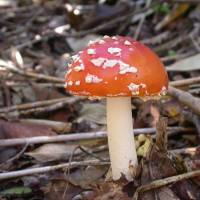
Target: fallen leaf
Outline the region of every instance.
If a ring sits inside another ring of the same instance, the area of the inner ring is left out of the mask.
[[[80,38],[79,40],[79,38],[75,38],[71,37],[67,38],[67,42],[68,42],[70,46],[73,50],[75,52],[82,50],[82,49],[86,47],[89,42],[89,41],[93,41],[99,39],[100,39],[100,37],[102,36],[93,34],[89,34],[85,36]]]
[[[55,199],[62,200],[72,200],[74,196],[78,195],[82,190],[80,187],[72,185],[68,181],[64,179],[59,178],[57,179],[53,179],[45,186],[40,189],[44,192],[44,200],[57,200]]]
[[[100,184],[97,189],[96,192],[96,197],[94,197],[91,199],[88,200],[112,200],[110,199],[117,200],[131,200],[132,198],[128,196],[128,194],[122,190],[124,185],[123,183],[118,183],[120,184],[113,182],[105,182],[101,184]]]
[[[141,105],[137,114],[137,116],[134,124],[134,128],[149,127],[155,127],[156,124],[160,115],[160,110],[159,106],[158,101],[152,100],[148,100]]]
[[[83,188],[89,188],[87,187],[91,184],[93,184],[106,173],[108,169],[104,166],[89,166],[87,167],[81,168],[77,170],[74,172],[70,173],[70,175],[68,177],[70,182],[74,184],[72,185],[81,186]]]
[[[72,124],[68,122],[67,124],[67,122],[53,121],[49,120],[35,119],[20,119],[20,122],[28,124],[37,125],[45,125],[52,128],[52,130],[56,132],[61,134],[62,133],[66,133],[70,131],[71,129]]]
[[[17,122],[0,120],[0,137],[1,139],[16,138],[32,137],[37,136],[47,136],[56,135],[56,134],[52,129],[47,126],[43,125],[36,125],[28,124]]]
[[[84,120],[87,121],[102,125],[105,125],[106,123],[106,110],[105,105],[103,105],[99,103],[85,103],[82,108],[80,112],[80,114],[77,120],[79,121],[77,122],[80,122]]]
[[[179,61],[175,62],[174,64],[170,65],[167,67],[166,66],[167,71],[177,71],[182,72],[186,71],[199,70],[200,68],[200,54],[196,54],[196,55],[188,57]]]
[[[72,154],[75,155],[80,154],[81,150],[77,149],[74,153],[75,148],[76,150],[77,145],[70,145],[64,144],[53,143],[49,144],[45,144],[34,150],[30,152],[26,153],[25,154],[34,158],[38,161],[41,162],[45,162],[59,160],[65,159],[63,160],[69,159],[69,158]]]

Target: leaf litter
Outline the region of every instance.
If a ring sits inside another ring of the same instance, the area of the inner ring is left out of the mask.
[[[196,1],[150,2],[148,7],[143,0],[133,1],[87,1],[54,1],[44,0],[24,1],[19,0],[15,1],[1,1],[0,6],[0,75],[1,79],[0,102],[0,139],[8,139],[41,136],[50,137],[62,134],[101,131],[106,129],[106,119],[105,104],[98,100],[91,101],[86,99],[74,98],[64,90],[63,84],[64,76],[69,58],[83,48],[88,41],[96,39],[105,35],[125,35],[134,36],[156,51],[167,68],[170,80],[179,84],[178,88],[193,96],[186,100],[193,103],[193,97],[199,98],[199,51],[200,47],[199,34],[199,5]],[[138,189],[157,180],[165,181],[166,178],[200,170],[199,147],[199,116],[191,103],[187,104],[180,98],[174,98],[169,90],[169,95],[158,101],[133,100],[133,117],[135,121],[134,126],[138,128],[155,127],[160,116],[167,116],[169,128],[178,127],[184,129],[193,127],[192,131],[176,131],[169,135],[167,144],[162,143],[164,148],[159,144],[155,135],[141,134],[136,138],[137,151],[140,165],[137,178],[131,183],[105,181],[106,174],[110,173],[108,165],[84,166],[84,162],[90,159],[97,159],[99,163],[108,159],[108,151],[106,139],[97,139],[82,141],[78,140],[72,143],[65,142],[42,144],[27,144],[23,146],[1,147],[0,160],[0,173],[44,167],[67,162],[80,161],[83,165],[68,169],[64,168],[54,171],[1,181],[0,192],[1,198],[24,199],[65,199],[70,200],[87,199],[95,200],[122,199],[126,200],[136,198]],[[188,179],[185,179],[145,191],[138,192],[138,199],[200,199],[199,188],[199,176]],[[177,81],[184,81],[181,86]],[[193,80],[186,83],[191,77]]]

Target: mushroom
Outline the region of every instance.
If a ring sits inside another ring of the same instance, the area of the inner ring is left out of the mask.
[[[73,61],[70,65],[66,77],[66,88],[71,94],[96,98],[100,98],[105,97],[107,101],[107,121],[108,141],[113,180],[119,180],[123,175],[129,182],[135,176],[136,170],[138,164],[136,151],[133,134],[133,124],[131,104],[131,97],[151,97],[165,94],[168,86],[168,79],[167,74],[158,56],[147,47],[129,37],[115,36],[114,37],[104,36],[103,38],[97,41],[89,43],[88,47],[87,47],[76,55],[72,57]]]

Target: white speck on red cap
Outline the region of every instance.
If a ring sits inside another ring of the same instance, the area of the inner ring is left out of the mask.
[[[105,39],[111,38],[107,35],[103,36],[104,40]]]
[[[123,43],[126,45],[131,45],[131,42],[127,40]]]
[[[119,74],[132,73],[137,73],[137,71],[138,71],[136,67],[130,66],[127,64],[121,61],[119,61],[120,69]]]
[[[105,42],[105,41],[101,39],[101,40],[98,41],[99,44],[104,44]]]
[[[138,95],[139,93],[139,89],[140,85],[139,85],[132,83],[128,85],[128,89],[130,90],[133,95]]]
[[[109,60],[107,58],[103,65],[103,67],[104,69],[110,67],[114,67],[118,62],[118,60],[112,60],[114,59],[110,60],[112,59]]]
[[[81,65],[75,66],[74,69],[73,67],[74,71],[78,72],[84,70],[85,68],[83,64],[79,64]]]
[[[163,86],[160,92],[160,95],[166,95],[167,94],[167,90],[165,86]]]
[[[96,54],[96,53],[95,49],[87,49],[87,54],[91,55]]]
[[[104,58],[99,57],[99,58],[89,60],[95,65],[95,66],[100,67],[106,59]]]
[[[102,82],[103,79],[100,78],[96,76],[91,74],[87,74],[87,76],[85,78],[85,82],[88,83],[98,83]]]
[[[117,40],[117,37],[115,36],[113,36],[112,39]]]
[[[73,59],[73,63],[74,62],[78,61],[80,57],[78,56],[80,55],[75,54],[77,55],[73,55],[71,58]]]
[[[80,85],[80,81],[78,80],[79,81],[75,81],[75,85],[78,86]]]
[[[146,88],[146,84],[142,83],[140,85],[142,88]]]
[[[73,84],[73,81],[69,81],[67,85],[70,86],[74,85]]]
[[[120,48],[110,47],[109,46],[108,51],[111,55],[112,54],[121,53],[121,49]]]

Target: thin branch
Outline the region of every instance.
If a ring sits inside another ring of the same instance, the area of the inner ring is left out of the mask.
[[[2,180],[14,178],[31,175],[33,174],[44,173],[57,170],[59,169],[71,167],[85,166],[92,165],[96,166],[101,165],[109,165],[109,162],[107,161],[101,162],[103,161],[95,160],[89,160],[85,161],[81,161],[66,163],[50,166],[40,167],[28,169],[26,169],[15,171],[8,172],[4,173],[0,173],[0,180]]]
[[[56,103],[66,101],[71,102],[72,99],[74,99],[74,97],[66,97],[62,98],[54,99],[50,100],[38,101],[31,103],[21,104],[8,107],[2,108],[0,109],[0,113],[2,113],[6,112],[6,113],[17,110],[21,110],[32,109],[38,107],[48,106]],[[77,98],[76,96],[75,99]]]
[[[98,139],[105,138],[107,137],[107,133],[103,131],[99,132],[83,133],[68,134],[66,135],[48,136],[42,136],[26,138],[6,139],[1,139],[0,142],[0,147],[22,145],[27,144],[25,143],[32,144],[48,143],[55,142],[71,142],[75,141],[76,142],[80,140]],[[168,135],[179,132],[185,132],[194,131],[194,129],[193,128],[175,127],[167,127]],[[144,134],[154,134],[156,130],[155,128],[142,128],[138,129],[134,129],[134,133],[135,135]]]
[[[177,149],[169,150],[168,152],[172,153],[173,154],[184,154],[195,155],[197,152],[199,148],[200,150],[200,146],[195,146],[197,147],[192,147]]]
[[[192,178],[198,176],[200,176],[200,170],[196,170],[196,171],[189,172],[175,176],[170,177],[166,178],[153,181],[149,184],[143,185],[138,188],[137,189],[133,197],[133,200],[138,200],[139,194],[139,193],[151,190],[165,186],[170,184],[173,183],[186,179]]]
[[[180,102],[185,105],[189,107],[195,114],[200,115],[200,99],[196,97],[195,97],[189,93],[185,91],[180,90],[176,88],[170,86],[168,90],[169,95],[170,95],[174,97]]]
[[[192,78],[190,78],[181,80],[173,81],[170,82],[170,85],[174,87],[181,87],[194,84],[199,83],[200,83],[200,76]]]

